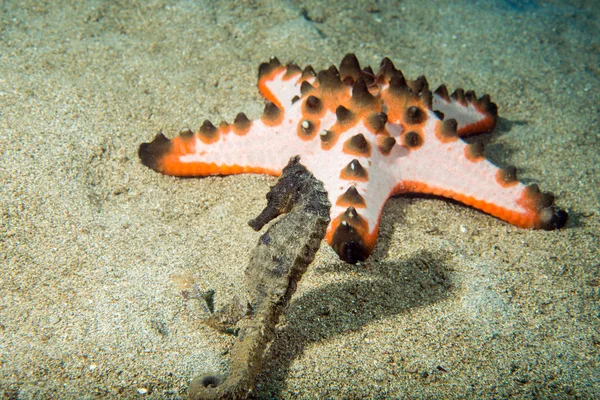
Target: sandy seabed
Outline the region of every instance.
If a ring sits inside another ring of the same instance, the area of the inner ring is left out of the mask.
[[[484,136],[487,157],[499,165],[517,165],[520,179],[555,193],[558,205],[570,211],[569,224],[559,232],[521,230],[468,207],[438,199],[401,196],[390,201],[384,210],[378,246],[369,261],[355,267],[341,262],[325,243],[305,276],[269,350],[255,394],[257,398],[500,398],[515,397],[600,398],[600,252],[600,133],[600,10],[594,1],[385,1],[279,2],[243,1],[200,1],[3,1],[0,17],[0,397],[11,399],[75,398],[183,398],[191,377],[206,370],[226,374],[233,337],[207,327],[205,309],[180,294],[189,284],[216,291],[217,307],[243,292],[245,262],[259,235],[245,224],[265,206],[264,196],[276,179],[259,175],[181,179],[156,174],[139,163],[136,148],[162,130],[171,138],[183,127],[197,128],[205,118],[230,121],[242,110],[252,119],[260,115],[264,103],[256,91],[257,65],[275,55],[282,61],[325,68],[353,51],[364,64],[375,65],[386,55],[410,78],[425,74],[433,88],[442,83],[490,94],[499,107],[500,120],[495,133]]]

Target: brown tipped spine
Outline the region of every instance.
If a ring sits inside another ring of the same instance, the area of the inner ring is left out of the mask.
[[[170,139],[166,138],[162,132],[159,132],[151,142],[141,144],[138,151],[138,155],[143,165],[144,165],[156,171],[161,172],[160,167],[160,162],[163,157],[170,152],[172,143]]]
[[[353,87],[352,92],[352,102],[362,108],[373,107],[377,100],[369,91],[366,84],[364,79],[361,76],[356,82]]]
[[[198,135],[200,139],[204,142],[208,143],[212,143],[216,141],[219,137],[219,133],[218,128],[213,125],[209,120],[205,120],[199,129]]]
[[[513,166],[509,166],[504,168],[499,169],[497,175],[497,179],[501,186],[505,187],[509,187],[518,184],[517,169]]]
[[[383,133],[386,127],[387,120],[388,118],[386,112],[381,112],[377,113],[372,113],[367,119],[367,127],[374,133],[378,134]]]
[[[482,142],[475,142],[466,145],[465,150],[465,157],[469,160],[473,162],[478,162],[484,160],[485,158],[484,146]]]
[[[379,71],[377,73],[377,77],[379,82],[384,84],[389,82],[393,75],[397,73],[398,71],[391,60],[386,57],[381,60]]]
[[[258,75],[259,80],[264,76],[266,76],[270,74],[277,68],[281,66],[281,64],[277,58],[276,57],[272,57],[268,63],[263,63],[259,66]]]
[[[423,139],[421,135],[417,132],[413,131],[409,131],[402,135],[401,140],[402,138],[402,142],[403,146],[412,150],[419,148],[423,143]]]
[[[347,80],[351,83],[355,82],[359,77],[361,72],[359,63],[357,58],[354,53],[350,53],[345,56],[341,62],[339,69],[339,73],[342,80],[345,81]]]
[[[441,121],[436,132],[439,139],[443,142],[447,142],[451,141],[458,140],[457,127],[457,122],[454,118],[445,119]]]
[[[364,157],[370,157],[371,153],[371,146],[362,133],[358,133],[350,138],[345,142],[343,147],[343,151],[348,154]]]
[[[336,109],[336,117],[338,122],[341,123],[345,123],[350,122],[354,118],[354,114],[350,110],[345,107],[340,105]]]
[[[426,112],[424,111],[420,108],[416,106],[411,106],[406,109],[405,117],[405,121],[409,124],[416,125],[423,123],[426,120],[427,116]]]
[[[461,88],[457,88],[450,96],[450,97],[463,106],[467,106],[467,104],[464,90]]]
[[[446,102],[450,102],[451,101],[449,93],[446,85],[444,84],[442,84],[435,90],[434,94],[438,96]]]
[[[342,171],[340,175],[340,179],[355,181],[368,181],[368,173],[357,159],[353,159]]]
[[[266,125],[272,126],[277,124],[281,118],[282,114],[282,110],[279,109],[275,104],[271,102],[267,102],[264,109],[261,119]]]
[[[366,203],[364,199],[358,192],[355,186],[350,186],[343,195],[339,197],[336,203],[339,206],[352,206],[358,208],[366,208]]]
[[[252,124],[252,123],[244,113],[238,113],[234,120],[233,125],[233,132],[239,135],[242,135],[248,132]]]
[[[395,138],[390,136],[382,136],[378,138],[378,147],[383,155],[389,155],[396,142]]]

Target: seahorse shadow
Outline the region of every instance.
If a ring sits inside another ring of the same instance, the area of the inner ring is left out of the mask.
[[[255,398],[280,398],[283,389],[293,361],[302,355],[307,346],[343,334],[357,331],[371,322],[406,312],[412,308],[425,306],[442,300],[450,295],[452,288],[448,275],[449,268],[448,264],[449,254],[441,252],[434,253],[424,252],[400,263],[368,261],[361,265],[351,265],[340,262],[319,268],[318,274],[330,274],[352,272],[348,276],[359,277],[342,283],[332,283],[318,289],[310,291],[293,300],[285,314],[285,325],[278,331],[277,336],[269,348],[264,358],[263,371],[260,375],[254,393]]]

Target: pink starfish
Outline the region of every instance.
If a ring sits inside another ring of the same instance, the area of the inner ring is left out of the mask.
[[[316,74],[310,65],[303,70],[292,64],[283,67],[275,57],[259,67],[259,92],[268,100],[261,118],[253,122],[240,112],[232,124],[223,122],[217,127],[207,120],[195,134],[187,128],[171,141],[160,132],[153,141],[140,146],[139,155],[143,164],[161,173],[179,176],[198,176],[249,173],[263,173],[278,176],[292,156],[300,155],[302,163],[325,185],[331,204],[331,221],[325,238],[342,260],[352,263],[365,260],[370,254],[376,242],[382,209],[390,196],[406,193],[426,193],[454,199],[523,228],[555,229],[564,226],[568,216],[566,212],[555,207],[553,194],[540,192],[537,185],[525,186],[517,180],[515,167],[498,168],[484,158],[482,145],[466,144],[460,137],[492,130],[496,124],[497,108],[487,95],[478,99],[473,91],[456,90],[451,96],[443,84],[432,94],[425,77],[408,82],[388,58],[384,58],[377,74],[369,66],[362,70],[354,54],[348,54],[342,61],[339,69],[333,66]]]

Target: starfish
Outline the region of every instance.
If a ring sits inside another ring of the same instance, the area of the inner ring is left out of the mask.
[[[231,124],[223,122],[216,126],[206,119],[197,132],[184,128],[176,138],[168,139],[161,132],[149,143],[140,144],[139,156],[143,164],[161,173],[177,176],[197,176],[259,173],[279,176],[291,157],[299,155],[301,163],[323,183],[332,206],[326,240],[343,261],[354,263],[366,260],[375,246],[382,210],[389,197],[406,193],[420,193],[446,197],[476,208],[519,227],[551,230],[565,226],[568,214],[554,205],[554,195],[540,191],[536,184],[526,185],[518,181],[515,167],[500,168],[485,159],[482,144],[463,142],[462,137],[490,131],[496,126],[497,107],[486,94],[478,99],[474,92],[457,89],[450,95],[445,85],[431,92],[424,76],[408,81],[387,57],[383,59],[376,74],[371,67],[361,68],[355,54],[347,54],[338,68],[334,66],[316,73],[310,65],[303,69],[294,64],[283,65],[275,58],[259,66],[258,89],[267,101],[262,116],[253,122],[240,112]]]

